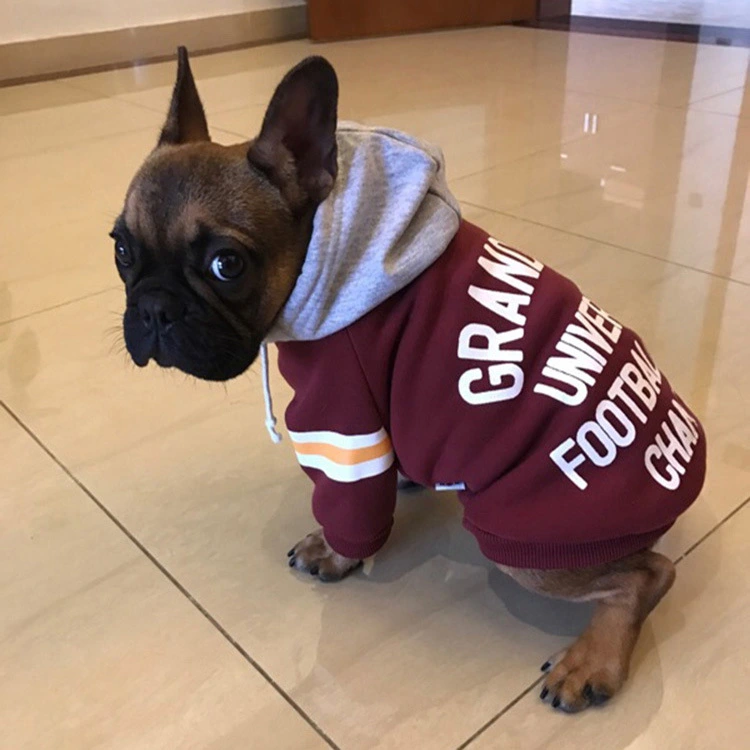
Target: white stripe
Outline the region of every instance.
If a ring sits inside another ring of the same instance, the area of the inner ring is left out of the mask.
[[[331,431],[322,431],[298,432],[288,431],[293,442],[302,443],[325,443],[343,449],[354,449],[370,447],[376,445],[386,438],[388,433],[382,428],[376,432],[366,434],[352,435],[347,435]]]
[[[341,465],[321,455],[297,454],[298,462],[303,466],[320,470],[330,479],[340,482],[352,483],[370,477],[376,476],[386,471],[394,463],[394,455],[392,451],[383,456],[353,465]]]

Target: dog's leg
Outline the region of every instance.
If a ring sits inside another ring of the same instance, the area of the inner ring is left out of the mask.
[[[573,645],[542,668],[548,672],[540,697],[550,701],[553,707],[572,712],[605,702],[622,686],[628,675],[630,660],[644,620],[674,583],[675,568],[667,558],[651,551],[643,551],[613,563],[589,569],[540,571],[499,567],[524,587],[547,596],[574,601],[597,601],[596,607],[589,626]]]
[[[318,577],[322,582],[332,582],[339,581],[362,564],[361,560],[351,559],[338,554],[330,547],[324,537],[322,528],[309,534],[288,552],[289,566]]]

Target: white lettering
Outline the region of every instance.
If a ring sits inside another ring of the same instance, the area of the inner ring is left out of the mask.
[[[610,400],[604,400],[598,404],[596,411],[596,421],[603,428],[614,444],[620,447],[625,447],[631,444],[635,440],[636,432],[635,427],[631,421],[619,407]],[[621,428],[619,432],[616,426],[608,417],[608,415],[613,416]]]
[[[658,390],[633,361],[625,363],[607,391],[608,398],[601,400],[596,406],[593,419],[585,421],[578,429],[574,438],[569,438],[559,445],[550,455],[555,464],[579,489],[585,489],[589,485],[576,469],[587,461],[598,467],[607,467],[615,461],[619,450],[630,446],[635,442],[637,435],[636,424],[620,405],[613,400],[617,398],[628,407],[633,417],[643,424],[647,423],[648,415],[656,407]],[[675,455],[684,458],[684,452],[693,448],[685,444],[688,438],[693,441],[691,430],[675,411],[671,413],[670,419],[679,438],[674,435],[666,424],[662,424],[662,431],[672,440],[665,440],[661,435],[657,436],[655,445],[651,446],[647,463],[650,471],[657,472],[654,459],[665,458],[668,466],[659,476],[660,483],[671,483],[673,474],[685,470],[676,460]],[[579,376],[566,375],[566,384],[572,387],[574,391],[561,391],[540,383],[535,386],[534,391],[549,395],[566,404],[583,401],[585,385]],[[643,409],[626,390],[628,386],[643,404]],[[575,446],[581,451],[569,459],[569,454]],[[635,359],[635,352],[631,349],[631,356]],[[549,378],[551,373],[542,372]]]
[[[593,421],[586,421],[579,429],[576,435],[576,441],[582,449],[591,462],[600,467],[607,466],[613,462],[617,454],[617,450],[614,443],[598,423]],[[603,447],[603,452],[599,452],[596,445],[590,441],[590,436],[594,436],[602,449]]]
[[[547,367],[566,373],[588,385],[592,385],[596,382],[590,372],[601,374],[603,367],[601,363],[586,353],[561,339],[556,346],[556,351],[568,356],[551,356],[547,361]]]
[[[570,481],[580,489],[585,490],[589,484],[574,470],[579,466],[586,461],[584,456],[580,453],[569,460],[564,456],[573,448],[577,446],[573,438],[568,438],[550,453],[550,457]]]
[[[459,395],[469,404],[478,405],[511,400],[522,392],[525,375],[519,363],[523,363],[523,349],[505,348],[510,343],[522,340],[527,319],[523,309],[529,305],[535,289],[534,283],[544,268],[543,264],[504,246],[493,238],[489,238],[484,245],[484,251],[495,260],[482,256],[477,259],[478,264],[489,276],[516,291],[486,289],[473,284],[467,290],[470,297],[483,307],[514,327],[510,329],[497,331],[494,327],[483,323],[468,323],[460,332],[457,350],[459,359],[495,363],[484,368],[472,367],[461,374],[458,384]],[[480,383],[485,378],[491,387],[482,387]]]
[[[587,319],[607,337],[615,345],[619,339],[622,331],[622,326],[613,318],[601,308],[596,305],[589,299],[584,296],[581,301],[578,310],[585,319]]]
[[[644,455],[645,465],[650,474],[660,485],[670,490],[677,489],[681,483],[681,477],[686,474],[688,465],[694,454],[694,447],[699,438],[698,423],[674,397],[665,419],[661,424],[653,443],[648,447]],[[660,468],[655,462],[660,459],[664,462]],[[681,415],[687,417],[686,421],[682,420]]]
[[[498,261],[493,261],[487,258],[480,257],[478,262],[491,276],[526,295],[531,295],[535,288],[530,284],[517,277],[525,277],[538,278],[539,273],[530,268],[525,264],[502,255],[493,253],[498,259]]]
[[[624,382],[620,374],[613,382],[608,391],[608,396],[612,399],[619,397],[625,402],[639,421],[644,424],[647,422],[647,418],[643,411],[638,406],[635,402],[624,390]]]
[[[526,323],[526,317],[519,309],[526,306],[530,303],[530,296],[511,292],[503,292],[486,289],[472,285],[468,291],[469,295],[487,309],[516,326],[524,327]]]
[[[657,392],[654,388],[645,378],[640,370],[633,364],[629,362],[622,367],[619,375],[622,379],[640,399],[648,411],[653,410],[657,400]]]
[[[491,326],[477,323],[471,323],[464,326],[459,335],[458,352],[458,358],[463,359],[489,361],[501,361],[518,362],[522,361],[523,355],[520,350],[502,348],[504,344],[521,339],[523,335],[523,328],[517,328],[497,333]],[[471,343],[476,337],[484,341],[485,346],[476,346]]]
[[[680,479],[679,475],[669,463],[664,467],[664,473],[661,473],[655,465],[655,460],[662,456],[659,450],[655,445],[650,445],[645,452],[644,458],[646,467],[649,473],[655,481],[668,490],[675,490],[680,484]]]
[[[588,394],[588,388],[579,380],[563,372],[552,369],[554,368],[545,367],[542,372],[542,376],[562,382],[566,383],[572,387],[572,391],[564,391],[552,385],[544,383],[537,383],[534,387],[534,392],[549,396],[563,404],[575,406],[580,404],[584,401]]]
[[[634,343],[634,348],[630,351],[636,362],[646,378],[651,384],[656,392],[659,392],[662,379],[662,374],[650,360],[646,354],[640,343],[636,340]]]
[[[555,347],[555,354],[548,358],[540,376],[540,382],[535,385],[534,391],[550,397],[566,405],[573,406],[581,404],[588,395],[589,387],[595,385],[597,378],[603,371],[614,348],[612,342],[618,341],[622,327],[597,308],[592,314],[592,302],[583,296],[574,318],[583,324],[578,326],[575,322],[569,323]],[[556,383],[544,383],[541,379],[554,380],[571,386],[573,390],[561,389]]]
[[[498,254],[491,249],[493,248],[501,253],[514,258],[520,261],[528,266],[538,272],[536,277],[545,267],[542,263],[511,248],[504,246],[495,238],[489,237],[484,249],[494,257],[498,258]]]
[[[463,373],[459,379],[458,387],[461,397],[468,403],[475,405],[499,402],[510,400],[518,396],[523,388],[524,376],[523,370],[517,365],[508,363],[491,365],[487,369],[487,376],[490,384],[496,388],[491,390],[473,391],[470,385],[483,378],[483,371],[479,368],[473,368]],[[498,387],[509,378],[511,382],[507,386]]]

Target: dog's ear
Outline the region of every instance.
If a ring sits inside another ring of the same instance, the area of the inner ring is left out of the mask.
[[[260,134],[249,148],[248,159],[268,176],[292,202],[317,205],[331,192],[337,173],[337,156],[336,133],[338,94],[338,83],[335,71],[329,62],[321,57],[311,57],[304,60],[289,72],[278,86],[267,109]],[[289,182],[295,182],[298,189],[292,190]]]
[[[170,144],[174,145],[197,141],[209,141],[210,139],[205,113],[193,77],[189,62],[187,49],[182,45],[178,50],[178,65],[177,76],[166,121],[162,129],[158,145]]]

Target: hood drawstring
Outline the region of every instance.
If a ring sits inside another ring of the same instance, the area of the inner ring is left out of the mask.
[[[270,386],[270,376],[269,372],[267,344],[265,342],[261,344],[260,352],[261,356],[261,370],[265,410],[265,424],[272,441],[276,444],[282,442],[282,437],[276,428],[277,420],[273,412],[273,404]]]

